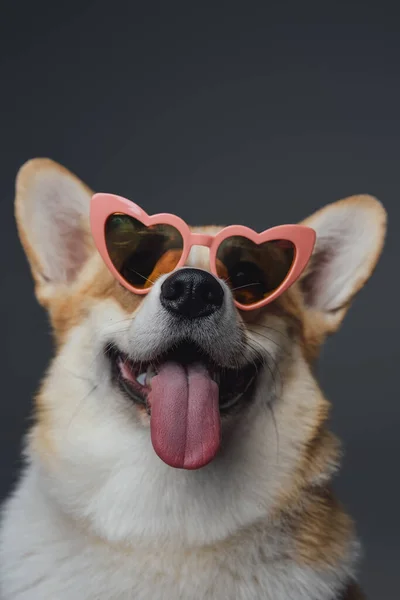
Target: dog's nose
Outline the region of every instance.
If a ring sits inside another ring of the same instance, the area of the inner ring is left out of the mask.
[[[185,268],[178,270],[169,276],[163,283],[161,287],[161,303],[169,312],[186,318],[193,319],[206,316],[211,314],[218,310],[223,304],[224,294],[223,288],[215,277],[208,272],[200,269]]]

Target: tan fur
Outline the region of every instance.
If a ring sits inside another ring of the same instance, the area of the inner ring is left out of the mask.
[[[85,318],[93,303],[105,300],[114,300],[128,316],[135,312],[141,301],[142,297],[131,294],[113,278],[99,257],[95,256],[92,260],[88,272],[89,276],[84,278],[83,284],[71,294],[64,292],[51,298],[48,308],[52,325],[57,342],[60,344],[71,329],[79,324]]]
[[[341,600],[365,600],[365,596],[361,591],[359,587],[355,584],[351,584],[345,592],[340,599]]]
[[[326,566],[327,564],[335,565],[343,556],[349,537],[353,529],[353,522],[337,502],[331,490],[327,488],[322,491],[310,489],[304,500],[303,509],[300,521],[294,535],[296,546],[300,561],[304,561],[306,564]]]

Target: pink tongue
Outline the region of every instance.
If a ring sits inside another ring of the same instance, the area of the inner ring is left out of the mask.
[[[173,362],[167,362],[160,367],[157,375],[153,377],[149,397],[149,401],[151,409],[151,437],[154,450],[163,461],[172,467],[188,469],[195,469],[203,467],[213,459],[219,449],[220,441],[219,389],[217,383],[212,380],[206,368],[200,364],[196,364],[184,366]]]

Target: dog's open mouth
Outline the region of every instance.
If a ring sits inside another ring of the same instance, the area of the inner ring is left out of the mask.
[[[121,352],[114,349],[106,351],[111,362],[114,381],[132,401],[145,407],[150,417],[152,442],[155,450],[162,460],[171,466],[189,469],[195,469],[204,466],[214,458],[220,446],[220,418],[234,409],[240,400],[255,382],[259,365],[253,361],[239,369],[221,368],[194,344],[190,342],[183,342],[150,362],[134,362]]]

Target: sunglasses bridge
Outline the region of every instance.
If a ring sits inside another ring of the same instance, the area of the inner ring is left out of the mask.
[[[211,246],[215,236],[197,233],[191,233],[190,240],[190,245],[193,246],[199,246],[206,247],[210,248]]]

